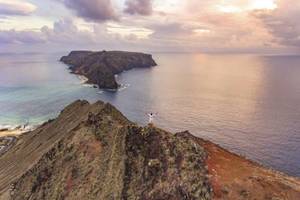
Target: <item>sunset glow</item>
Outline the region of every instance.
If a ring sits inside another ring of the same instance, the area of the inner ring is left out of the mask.
[[[250,8],[255,9],[268,9],[273,10],[271,9],[276,9],[277,7],[276,2],[275,4],[274,0],[252,0]]]
[[[52,200],[56,199],[73,200],[121,200],[125,199],[146,200],[238,200],[244,199],[259,200],[300,200],[300,10],[300,0],[0,0],[0,200]]]
[[[73,46],[92,46],[96,48],[105,44],[107,49],[119,47],[137,50],[141,49],[154,50],[180,51],[187,48],[191,51],[203,51],[210,50],[219,51],[224,50],[237,51],[266,52],[270,50],[282,52],[298,52],[300,41],[300,26],[297,20],[300,16],[300,3],[290,0],[217,0],[209,1],[187,0],[183,1],[175,0],[168,0],[164,1],[154,0],[93,0],[89,1],[81,0],[72,0],[56,1],[46,0],[42,2],[37,0],[18,1],[0,0],[0,41],[4,44],[0,48],[13,49],[26,48],[29,44],[32,48],[47,43],[50,49],[54,46],[59,46],[62,41]]]
[[[224,2],[220,5],[217,5],[218,10],[225,13],[231,13],[246,12],[250,10],[264,10],[262,9],[269,10],[273,10],[277,8],[277,4],[273,1],[275,0],[250,0],[252,1],[242,2],[232,2],[228,1]]]

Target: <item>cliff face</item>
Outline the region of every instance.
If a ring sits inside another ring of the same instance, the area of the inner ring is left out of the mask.
[[[141,127],[131,122],[116,109],[112,105],[101,102],[90,104],[85,101],[77,101],[64,109],[58,118],[43,125],[39,128],[20,137],[16,145],[0,158],[0,199],[26,200],[75,199],[90,200],[94,199],[117,200],[125,199],[156,200],[160,199],[167,200],[190,200],[215,199],[219,200],[252,199],[287,199],[296,200],[300,199],[300,180],[275,172],[264,168],[254,163],[227,151],[211,143],[193,136],[188,132],[173,134],[152,126]]]
[[[156,66],[156,64],[151,55],[147,54],[130,52],[114,51],[90,52],[92,51],[73,51],[67,56],[63,56],[61,59],[62,62],[69,65],[73,73],[86,76],[88,79],[88,83],[95,84],[104,89],[117,89],[119,85],[116,81],[114,75],[121,73],[125,70],[129,70],[133,68],[146,68]]]
[[[206,154],[203,148],[191,139],[187,138],[183,139],[172,134],[154,127],[140,127],[130,122],[118,111],[112,105],[98,102],[97,106],[90,105],[99,111],[91,113],[75,127],[61,139],[40,159],[38,163],[27,172],[15,183],[12,193],[12,199],[36,199],[40,200],[45,199],[142,199],[173,199],[177,200],[188,199],[211,199],[210,187],[205,166]]]

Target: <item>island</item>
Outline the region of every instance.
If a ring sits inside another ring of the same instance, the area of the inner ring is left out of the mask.
[[[112,105],[101,101],[91,104],[84,100],[78,100],[66,107],[56,119],[48,121],[36,129],[20,136],[15,144],[0,157],[0,199],[23,200],[29,199],[34,200],[64,199],[69,200],[77,199],[88,200],[100,199],[111,200],[135,199],[140,200],[185,200],[218,200],[279,199],[296,200],[300,199],[300,178],[291,177],[279,172],[269,169],[230,152],[213,143],[196,137],[187,131],[172,133],[161,129],[152,124],[142,127],[130,121]]]
[[[63,56],[60,61],[68,65],[72,73],[85,76],[87,79],[87,83],[96,85],[102,89],[116,89],[120,86],[115,79],[115,75],[127,70],[135,68],[147,68],[152,67],[157,65],[150,54],[120,51],[101,51],[97,52],[87,51],[73,51],[67,56]]]

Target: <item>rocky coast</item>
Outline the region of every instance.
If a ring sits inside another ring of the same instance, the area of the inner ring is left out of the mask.
[[[85,76],[87,79],[86,83],[97,85],[100,89],[116,89],[120,86],[114,76],[126,70],[129,70],[135,68],[147,68],[152,67],[157,65],[150,54],[138,53],[133,52],[115,51],[101,51],[97,52],[87,51],[72,51],[70,54],[61,58],[60,61],[68,65],[72,73]]]

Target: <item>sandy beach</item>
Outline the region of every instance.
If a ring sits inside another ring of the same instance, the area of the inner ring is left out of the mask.
[[[24,130],[21,130],[18,129],[14,130],[10,130],[4,131],[0,131],[0,137],[12,136],[17,137],[21,135],[23,132],[24,134]]]

